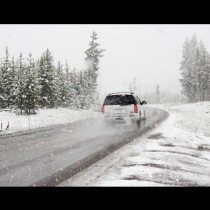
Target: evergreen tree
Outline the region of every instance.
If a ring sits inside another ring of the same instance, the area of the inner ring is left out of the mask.
[[[9,107],[10,103],[10,91],[12,87],[11,84],[12,86],[10,75],[10,67],[9,54],[8,49],[6,46],[5,54],[6,54],[1,67],[1,84],[2,84],[0,88],[1,88],[1,95],[2,103],[3,107]]]
[[[21,115],[23,114],[23,110],[25,110],[25,100],[26,96],[25,93],[26,85],[25,80],[26,82],[26,76],[25,71],[26,67],[23,60],[22,55],[21,53],[18,60],[17,73],[16,71],[16,76],[15,93],[14,91],[15,99],[15,103],[20,110],[21,111]]]
[[[37,104],[37,92],[38,94],[37,86],[38,82],[37,81],[37,76],[35,70],[35,64],[32,58],[31,53],[29,56],[28,63],[26,68],[26,72],[24,90],[25,99],[24,100],[24,107],[25,109],[27,114],[30,115],[32,110],[33,112],[34,114],[35,112],[34,110]]]
[[[0,65],[0,108],[3,108],[4,104],[4,100],[3,93],[4,89],[3,91],[3,79],[2,72],[2,68]]]
[[[196,80],[196,74],[197,66],[196,68],[197,61],[196,57],[198,56],[197,51],[198,45],[196,35],[195,37],[195,33],[190,41],[187,38],[186,40],[183,47],[183,58],[181,62],[181,66],[180,68],[182,77],[180,80],[183,90],[183,94],[186,95],[189,101],[190,102],[194,102],[196,99],[196,91],[197,87]]]
[[[91,40],[89,44],[89,48],[85,51],[86,57],[85,59],[87,67],[88,85],[89,85],[88,90],[89,88],[89,96],[93,104],[95,103],[97,87],[97,80],[99,72],[99,65],[100,59],[103,55],[102,56],[103,51],[105,51],[104,49],[100,49],[99,47],[100,45],[97,41],[97,35],[95,31],[94,30],[91,36]]]
[[[75,96],[76,98],[76,92],[74,88],[74,79],[72,78],[73,76],[69,69],[68,63],[66,62],[64,70],[65,72],[65,81],[66,97],[66,102],[65,106],[68,107],[73,107]]]
[[[199,60],[199,56],[198,43],[196,35],[194,34],[190,42],[190,59],[189,63],[190,65],[190,69],[189,69],[191,74],[190,87],[190,97],[192,102],[194,102],[198,101],[198,71],[199,67],[198,66]]]
[[[78,102],[77,106],[79,109],[83,109],[85,106],[85,99],[84,90],[84,86],[83,86],[84,84],[82,71],[81,70],[78,74],[77,87],[77,95],[79,104]]]
[[[208,89],[208,81],[210,78],[210,58],[209,54],[206,49],[202,41],[200,41],[200,46],[199,50],[200,54],[199,65],[198,73],[199,89],[199,101],[209,100],[208,99],[208,91],[210,91],[210,89]]]
[[[208,86],[208,82],[210,74],[210,59],[209,55],[202,42],[201,40],[199,44],[198,43],[195,33],[191,40],[186,40],[183,47],[183,55],[180,68],[182,77],[180,80],[182,87],[182,93],[188,98],[188,102],[193,102],[207,100],[208,98],[209,87]]]
[[[67,62],[66,62],[64,70],[65,73],[64,84],[66,92],[66,101],[65,106],[68,107],[72,107],[74,98],[75,98],[75,94],[76,94],[72,83],[71,74],[69,70],[69,67]]]
[[[58,93],[56,85],[55,76],[55,68],[53,64],[53,58],[49,50],[47,49],[45,53],[42,56],[39,61],[38,72],[39,93],[39,104],[43,109],[43,107],[52,108],[57,106],[57,101]]]
[[[69,81],[69,86],[71,91],[69,92],[70,94],[70,104],[71,108],[76,109],[79,105],[80,103],[78,97],[78,91],[79,87],[78,87],[79,85],[78,76],[76,72],[76,69],[73,69],[73,70],[69,72],[69,77],[68,75]]]
[[[80,82],[81,84],[80,78],[80,74],[77,72],[76,71],[74,68],[73,71],[71,73],[71,80],[73,85],[74,91],[73,102],[72,107],[76,109],[80,109],[81,107],[81,94],[82,92]]]
[[[17,76],[16,78],[17,74],[16,76],[17,72],[17,63],[15,61],[14,56],[13,56],[11,61],[10,64],[9,80],[10,88],[10,94],[8,100],[9,98],[9,104],[11,105],[15,105],[15,89],[17,81]]]
[[[67,89],[66,85],[65,74],[64,75],[62,64],[61,66],[60,60],[57,65],[56,72],[56,84],[58,88],[57,91],[58,91],[57,100],[57,105],[62,107],[62,106],[66,107],[67,106],[66,102],[67,98]]]
[[[92,82],[90,77],[89,76],[89,70],[83,70],[81,73],[80,77],[82,82],[81,82],[83,98],[82,108],[85,109],[87,109],[91,107],[93,102],[92,100],[93,98],[91,94],[91,89],[89,89],[90,87],[91,82]],[[95,105],[98,105],[96,104],[99,99],[98,100],[98,96],[97,91],[94,96],[95,98]]]
[[[99,49],[99,45],[97,42],[97,35],[94,31],[91,36],[91,40],[89,44],[89,48],[85,51],[86,59],[87,69],[79,71],[74,70],[70,71],[67,62],[64,68],[59,61],[56,69],[53,63],[53,57],[48,49],[44,52],[40,58],[35,62],[30,54],[26,64],[21,53],[16,62],[14,57],[9,61],[9,55],[7,47],[5,57],[0,64],[0,107],[10,107],[13,105],[20,109],[22,115],[24,110],[28,115],[33,111],[37,105],[40,107],[53,108],[57,106],[86,109],[91,107],[98,100],[97,87],[97,80],[99,72],[99,61],[102,56],[103,49]]]
[[[89,79],[87,75],[88,74],[87,71],[83,70],[79,72],[79,91],[78,95],[79,93],[80,108],[82,109],[86,109],[90,108],[90,107],[92,103],[91,98],[89,92]]]

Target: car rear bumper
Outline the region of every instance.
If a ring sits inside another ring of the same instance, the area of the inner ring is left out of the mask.
[[[129,120],[134,121],[139,120],[139,115],[137,112],[136,114],[128,115],[104,115],[104,119],[107,120],[114,120],[112,121],[117,120],[115,121],[120,120]]]

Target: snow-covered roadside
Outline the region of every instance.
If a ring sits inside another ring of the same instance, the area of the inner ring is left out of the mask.
[[[210,118],[208,113],[210,112],[210,102],[203,102],[198,103],[173,106],[171,105],[163,106],[163,104],[155,107],[166,109],[170,114],[169,118],[165,121],[157,128],[121,148],[90,167],[62,183],[58,186],[210,186],[210,145],[209,128]]]
[[[205,102],[192,103],[188,104],[176,105],[171,104],[161,105],[150,105],[150,107],[155,107],[163,109],[171,113],[177,113],[176,118],[177,116],[176,122],[176,126],[180,128],[184,127],[185,129],[189,131],[198,133],[202,135],[209,136],[210,138],[210,102],[204,101]]]
[[[52,125],[55,125],[68,123],[86,119],[88,118],[92,118],[100,116],[102,114],[93,111],[87,110],[72,110],[65,108],[59,108],[57,109],[42,109],[38,110],[36,115],[30,115],[30,119],[28,116],[24,115],[18,115],[18,116],[14,113],[5,111],[1,111],[0,114],[0,126],[2,122],[3,124],[3,130],[0,134],[0,135],[8,133],[13,133],[15,132],[38,128],[45,127]],[[6,128],[6,127],[9,121],[9,128],[7,131]],[[1,131],[1,126],[0,129]]]

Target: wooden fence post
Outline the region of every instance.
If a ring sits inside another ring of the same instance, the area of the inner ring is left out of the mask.
[[[8,124],[6,128],[7,131],[9,128],[9,121]]]

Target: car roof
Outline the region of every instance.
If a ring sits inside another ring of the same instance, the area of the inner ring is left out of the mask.
[[[135,93],[132,92],[117,92],[108,94],[109,95],[130,95]]]

